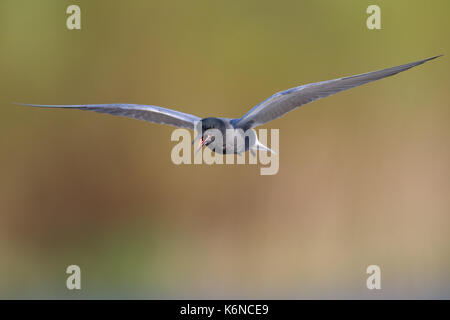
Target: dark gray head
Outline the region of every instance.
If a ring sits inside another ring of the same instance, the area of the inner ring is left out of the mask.
[[[225,132],[226,128],[226,124],[225,123],[222,119],[213,117],[209,117],[201,120],[202,128],[202,133],[210,129],[218,129],[222,132]]]
[[[222,133],[222,137],[225,137],[226,131],[226,124],[222,119],[213,117],[207,117],[209,118],[204,118],[200,121],[201,125],[201,131],[199,127],[197,130],[200,134],[198,135],[201,137],[199,143],[199,149],[204,145],[208,146],[211,143],[215,140],[214,131],[218,130]]]

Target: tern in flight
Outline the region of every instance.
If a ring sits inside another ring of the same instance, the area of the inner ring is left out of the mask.
[[[244,152],[250,149],[253,153],[257,149],[272,151],[257,140],[254,128],[278,118],[291,110],[318,99],[324,98],[342,91],[397,74],[441,56],[433,57],[402,65],[377,71],[346,77],[303,85],[279,92],[257,105],[240,118],[225,118],[213,117],[201,118],[194,115],[152,105],[126,104],[119,103],[113,104],[61,105],[45,105],[23,104],[27,106],[57,108],[66,108],[86,110],[143,120],[160,124],[165,124],[177,127],[197,130],[198,134],[194,141],[199,140],[197,151],[206,146],[216,152],[223,154]],[[223,138],[227,135],[227,139],[216,139],[214,131],[218,129]],[[228,132],[232,132],[232,139],[228,139]]]

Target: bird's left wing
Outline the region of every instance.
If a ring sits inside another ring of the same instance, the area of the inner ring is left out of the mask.
[[[394,67],[368,73],[352,76],[326,81],[308,84],[277,93],[256,106],[239,119],[233,120],[233,126],[246,130],[263,124],[280,117],[286,113],[296,108],[321,98],[323,98],[348,89],[368,83],[377,80],[394,75],[424,63],[440,56],[429,58],[414,62]]]
[[[190,129],[194,129],[194,122],[201,120],[199,117],[189,114],[177,111],[156,106],[133,104],[101,104],[79,105],[46,105],[24,104],[20,104],[22,105],[36,107],[61,108],[69,108],[92,111],[131,118],[147,121],[160,124],[165,124],[177,127],[181,127]]]

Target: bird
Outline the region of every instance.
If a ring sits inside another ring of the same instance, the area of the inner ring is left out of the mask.
[[[123,103],[101,104],[63,105],[20,104],[25,106],[51,108],[64,108],[85,110],[137,119],[159,124],[164,124],[180,128],[186,128],[199,132],[192,143],[198,142],[197,152],[205,146],[218,154],[240,154],[249,150],[254,154],[256,150],[263,150],[269,152],[274,152],[259,141],[254,128],[268,123],[301,106],[322,98],[330,96],[339,92],[392,76],[442,56],[442,55],[432,57],[393,67],[371,72],[303,85],[279,92],[274,94],[254,107],[240,118],[207,117],[203,118],[187,113],[152,105],[131,104]]]

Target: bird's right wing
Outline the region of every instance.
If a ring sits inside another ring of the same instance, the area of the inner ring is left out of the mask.
[[[194,123],[201,120],[199,117],[189,114],[156,106],[133,104],[101,104],[79,105],[45,105],[23,104],[21,105],[36,107],[59,108],[68,108],[93,111],[100,113],[103,113],[131,118],[147,121],[160,124],[165,124],[177,127],[192,129],[194,129]]]
[[[336,93],[396,74],[402,72],[436,58],[440,56],[430,58],[394,67],[372,72],[331,80],[303,85],[284,91],[275,94],[266,100],[256,106],[240,118],[233,120],[233,126],[246,130],[263,124],[280,117],[286,113],[296,108],[321,98],[327,97]]]

